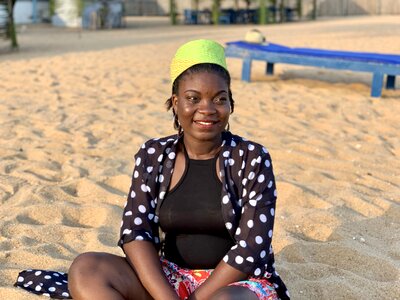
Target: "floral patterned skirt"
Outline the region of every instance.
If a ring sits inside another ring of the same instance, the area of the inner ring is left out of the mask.
[[[188,297],[209,277],[213,270],[212,269],[196,270],[181,268],[174,263],[169,261],[164,258],[160,258],[163,270],[169,282],[174,288],[176,292],[181,299],[185,299]],[[252,278],[251,276],[248,280],[240,281],[230,284],[230,286],[241,286],[249,289],[255,293],[260,300],[278,300],[278,296],[272,284],[266,279]]]

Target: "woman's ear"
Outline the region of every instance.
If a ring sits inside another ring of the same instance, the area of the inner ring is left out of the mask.
[[[172,103],[172,107],[175,113],[177,110],[177,108],[178,98],[176,94],[173,94],[171,98]]]

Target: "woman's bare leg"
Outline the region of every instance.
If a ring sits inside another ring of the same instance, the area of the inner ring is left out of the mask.
[[[101,300],[105,299],[122,300],[147,300],[152,299],[151,297],[142,285],[140,281],[126,259],[122,257],[106,253],[89,252],[80,255],[74,260],[69,270],[68,277],[68,285],[71,295],[74,300]]]
[[[214,293],[210,299],[211,300],[258,300],[258,298],[254,292],[244,287],[238,286],[228,286],[220,289]]]

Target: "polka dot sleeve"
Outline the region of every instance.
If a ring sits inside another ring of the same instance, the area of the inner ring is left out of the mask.
[[[118,244],[120,247],[129,242],[136,240],[140,240],[151,241],[157,245],[160,243],[158,233],[157,225],[158,221],[155,215],[155,211],[157,199],[156,198],[154,188],[151,183],[154,182],[153,173],[153,167],[145,165],[148,152],[144,144],[135,157],[135,165],[132,177],[132,181],[128,196],[126,205],[123,212],[120,234],[120,239]]]
[[[263,148],[258,151],[249,144],[250,150],[248,156],[243,161],[242,168],[239,172],[241,180],[241,185],[239,189],[239,204],[241,201],[241,214],[239,223],[234,235],[236,243],[227,254],[224,258],[224,261],[243,272],[255,277],[270,276],[267,271],[269,262],[273,261],[269,255],[273,255],[271,245],[273,230],[276,196],[275,182],[270,157],[266,149]]]

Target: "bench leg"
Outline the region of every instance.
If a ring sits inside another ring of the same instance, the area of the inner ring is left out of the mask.
[[[274,63],[271,63],[267,62],[266,67],[266,74],[269,75],[273,75],[274,71]]]
[[[383,80],[384,76],[382,73],[374,73],[373,75],[371,91],[371,97],[380,97],[381,95],[382,88],[383,84]]]
[[[393,75],[387,75],[386,88],[387,89],[395,89],[395,76]]]
[[[250,82],[251,78],[251,66],[252,60],[249,58],[245,58],[243,59],[242,70],[242,80],[248,82]]]

